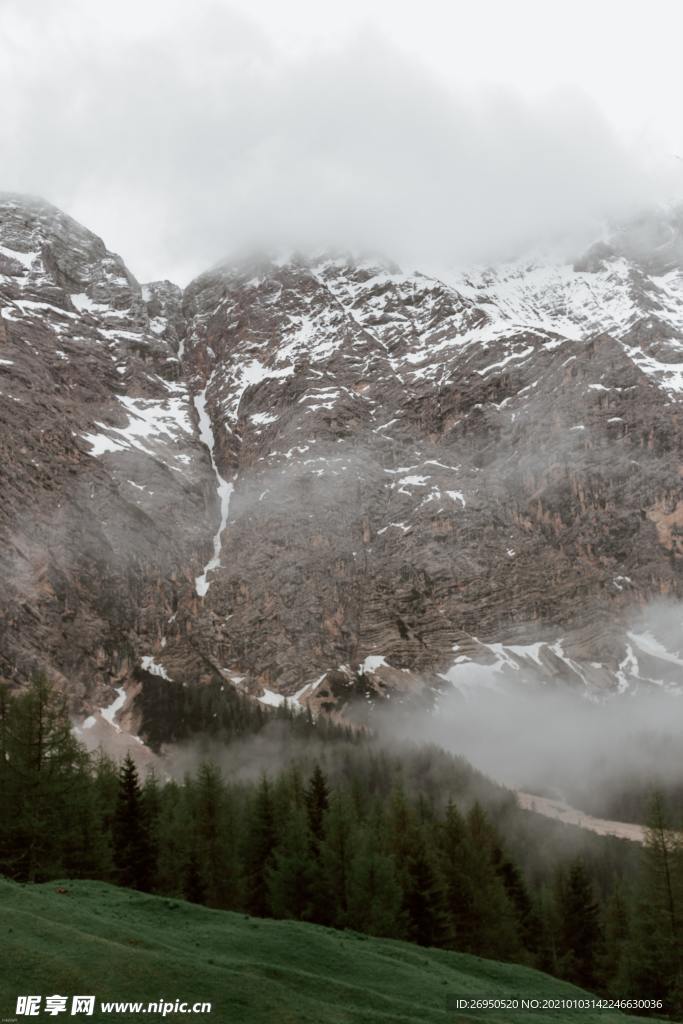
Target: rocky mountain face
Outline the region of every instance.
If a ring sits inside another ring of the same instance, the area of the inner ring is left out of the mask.
[[[433,700],[443,688],[504,684],[506,679],[536,678],[593,692],[679,683],[683,661],[677,642],[635,622],[636,612],[655,598],[680,599],[682,586],[683,215],[658,211],[624,227],[568,265],[545,258],[437,275],[406,272],[382,259],[333,256],[260,259],[216,267],[181,290],[167,281],[141,285],[101,240],[47,203],[17,195],[0,198],[0,574],[0,679],[17,684],[41,668],[67,688],[79,713],[145,732],[135,712],[135,695],[151,676],[187,686],[223,680],[270,704],[288,698],[316,709],[342,709],[352,697]]]

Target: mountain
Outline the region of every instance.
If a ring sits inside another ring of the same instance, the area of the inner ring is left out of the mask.
[[[679,684],[683,663],[678,617],[665,607],[642,616],[650,601],[680,599],[682,586],[683,211],[656,210],[614,230],[571,264],[545,255],[491,267],[432,274],[405,271],[381,257],[333,254],[256,257],[215,267],[181,290],[167,281],[141,285],[100,239],[43,200],[6,194],[0,198],[0,573],[0,679],[16,684],[41,669],[66,688],[88,727],[145,730],[136,696],[150,682],[193,686],[221,680],[273,705],[287,698],[313,709],[342,710],[352,697],[434,702],[443,689],[537,679],[593,694]]]

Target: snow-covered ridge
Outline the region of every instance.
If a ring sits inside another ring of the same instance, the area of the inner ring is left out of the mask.
[[[633,261],[621,256],[606,259],[590,269],[579,269],[574,265],[545,256],[532,260],[522,259],[498,266],[443,274],[447,283],[487,313],[492,334],[511,333],[518,330],[531,329],[570,340],[583,340],[605,333],[621,340],[627,354],[639,368],[669,393],[683,393],[683,269],[679,268],[662,275],[649,274]],[[666,356],[655,356],[648,350],[650,337],[656,338]],[[642,336],[642,340],[633,342],[634,331]],[[666,342],[661,346],[662,334]],[[552,336],[547,344],[554,344]]]
[[[454,645],[454,659],[451,666],[439,674],[444,681],[450,683],[464,695],[472,688],[502,691],[510,687],[550,682],[554,679],[572,680],[578,691],[592,699],[601,691],[608,692],[613,688],[612,680],[616,677],[617,685],[614,692],[635,692],[659,689],[683,696],[683,655],[672,651],[648,629],[640,633],[629,631],[618,641],[618,667],[611,669],[607,663],[587,661],[569,650],[570,646],[564,638],[526,644],[486,643],[473,637]]]

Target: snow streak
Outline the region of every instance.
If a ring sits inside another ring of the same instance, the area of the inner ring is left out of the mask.
[[[231,496],[234,488],[232,483],[225,480],[221,475],[216,464],[214,454],[215,440],[209,416],[206,409],[206,399],[207,385],[200,394],[194,397],[194,404],[198,414],[200,438],[209,450],[211,462],[217,481],[217,490],[220,502],[221,516],[219,528],[213,539],[213,556],[205,566],[201,575],[195,578],[196,593],[201,597],[205,596],[209,588],[208,573],[221,566],[221,542],[222,534],[227,524]]]

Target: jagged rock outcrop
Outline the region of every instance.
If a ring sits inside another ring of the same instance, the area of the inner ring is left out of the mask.
[[[626,636],[633,611],[658,595],[680,599],[682,582],[681,397],[683,393],[683,239],[679,212],[656,214],[625,227],[570,265],[536,259],[437,278],[408,272],[380,259],[334,256],[261,259],[214,268],[181,291],[166,281],[142,287],[100,240],[42,201],[8,196],[0,202],[0,368],[2,459],[0,673],[13,681],[39,666],[67,680],[85,709],[101,704],[107,692],[151,672],[190,684],[221,677],[272,703],[286,695],[324,708],[341,707],[352,693],[428,695],[437,687],[513,673],[604,691],[656,681],[675,686],[683,663],[679,652]]]

